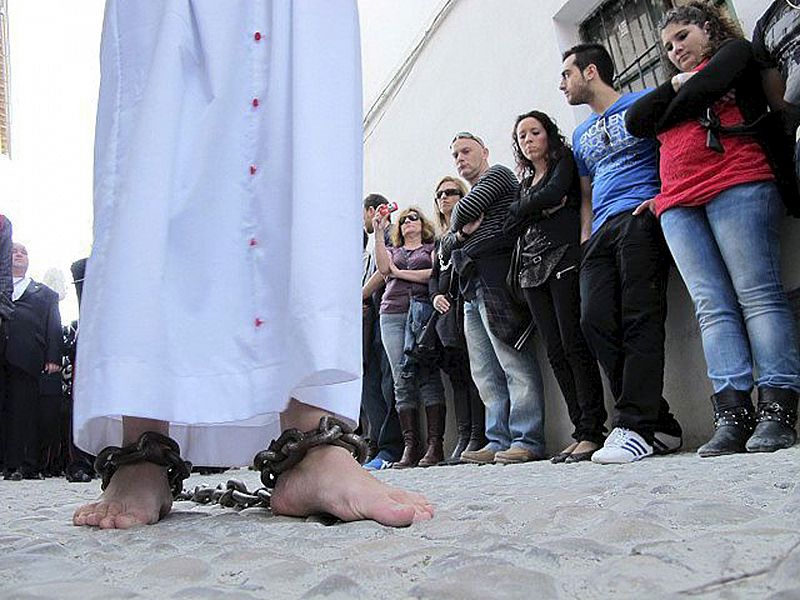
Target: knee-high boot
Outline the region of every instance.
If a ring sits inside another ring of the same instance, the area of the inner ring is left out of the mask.
[[[745,452],[745,445],[754,428],[753,407],[749,392],[727,388],[715,394],[711,398],[714,409],[714,420],[715,432],[711,439],[697,450],[698,455],[702,457],[710,457]]]
[[[470,414],[471,424],[470,441],[465,451],[476,451],[481,449],[486,445],[487,441],[485,435],[486,428],[485,419],[485,408],[478,391],[474,384],[470,381]]]
[[[459,393],[454,392],[453,396],[457,430],[457,437],[456,444],[448,461],[458,462],[462,453],[467,447],[470,441],[472,425],[470,417],[471,413],[469,390],[465,388]]]
[[[755,430],[746,445],[747,452],[772,452],[777,450],[791,447],[797,441],[797,433],[795,427],[797,421],[798,393],[790,389],[763,386],[758,388],[758,405]]]
[[[419,421],[418,410],[415,408],[402,408],[397,411],[403,438],[404,447],[401,459],[393,465],[394,468],[401,469],[415,467],[419,460],[420,451],[419,434]]]
[[[427,449],[425,454],[419,462],[419,467],[426,467],[433,466],[440,463],[444,460],[443,440],[445,424],[446,408],[444,403],[426,406],[427,430]]]

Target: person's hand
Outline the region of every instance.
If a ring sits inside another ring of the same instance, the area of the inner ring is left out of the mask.
[[[633,213],[634,217],[643,213],[648,210],[653,214],[655,214],[655,199],[650,199],[641,203],[634,209]]]
[[[696,74],[696,72],[687,72],[685,73],[680,73],[672,77],[671,83],[676,94],[684,84]]]
[[[449,311],[451,305],[446,296],[440,294],[433,297],[433,306],[438,312],[443,314]]]
[[[565,194],[558,205],[551,208],[542,210],[542,214],[545,216],[550,216],[555,213],[566,205],[568,198]]]
[[[61,365],[60,365],[53,363],[46,363],[44,366],[44,372],[48,374],[52,374],[61,371]]]
[[[390,271],[389,276],[388,274],[387,279],[397,279],[399,278],[400,270],[394,263],[390,261],[389,265]]]
[[[485,215],[482,213],[479,218],[472,222],[467,224],[462,227],[461,231],[466,237],[472,234],[478,229],[482,222]]]
[[[389,213],[384,214],[380,211],[376,210],[372,220],[373,226],[374,231],[384,231],[388,224],[389,217]]]

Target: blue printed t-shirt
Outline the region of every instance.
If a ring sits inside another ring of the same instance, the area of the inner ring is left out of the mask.
[[[603,115],[594,114],[577,128],[573,134],[572,144],[580,176],[592,177],[592,205],[593,211],[592,234],[596,232],[606,220],[625,211],[631,211],[643,201],[654,198],[660,191],[660,182],[658,172],[658,145],[655,140],[636,138],[629,134],[625,127],[625,113],[634,102],[652,90],[623,94]]]

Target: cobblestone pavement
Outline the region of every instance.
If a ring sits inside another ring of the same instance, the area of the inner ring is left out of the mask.
[[[100,531],[73,527],[69,521],[76,506],[97,496],[98,484],[69,484],[62,480],[0,483],[0,598],[110,599],[115,598],[344,598],[529,599],[568,598],[767,598],[774,600],[800,597],[800,447],[768,455],[741,455],[701,460],[691,453],[655,458],[624,466],[530,464],[507,466],[468,465],[379,473],[381,479],[426,493],[438,509],[434,520],[403,529],[390,529],[366,522],[326,526],[318,521],[276,517],[261,509],[233,510],[180,502],[162,524],[125,531]],[[186,487],[237,477],[256,488],[257,473],[241,470],[220,476],[192,477]]]

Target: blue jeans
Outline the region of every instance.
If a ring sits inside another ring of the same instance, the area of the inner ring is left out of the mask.
[[[403,441],[398,416],[395,409],[394,386],[390,364],[381,340],[380,328],[377,311],[373,306],[369,306],[364,312],[363,324],[364,330],[362,397],[361,398],[362,406],[367,418],[369,435],[378,447],[378,457],[391,462],[399,460],[403,449]]]
[[[398,411],[405,409],[418,409],[422,406],[430,406],[444,403],[444,390],[438,366],[429,366],[417,369],[412,373],[403,373],[402,367],[405,361],[406,338],[413,335],[410,328],[409,313],[380,314],[381,336],[386,353],[389,359],[394,380],[396,406]]]
[[[485,305],[479,298],[464,303],[465,332],[472,375],[486,409],[486,427],[487,447],[495,451],[508,449],[513,446],[526,448],[539,456],[545,456],[544,420],[545,408],[542,378],[531,338],[520,352],[495,337],[489,329]]]
[[[706,205],[695,207],[678,207],[667,210],[661,215],[661,223],[666,240],[694,303],[710,378],[716,392],[729,388],[749,392],[754,385],[800,390],[800,354],[796,326],[781,282],[779,256],[779,230],[784,207],[777,188],[771,181],[739,185],[722,192]],[[759,376],[754,382],[753,365]]]

